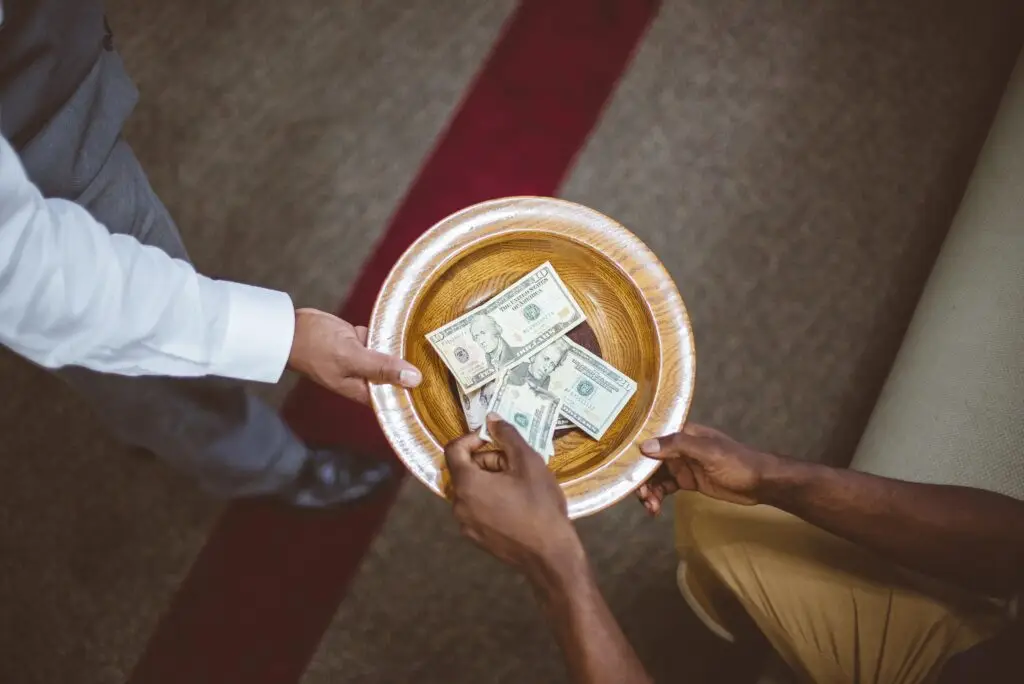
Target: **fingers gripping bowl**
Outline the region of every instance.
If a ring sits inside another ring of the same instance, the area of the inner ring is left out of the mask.
[[[659,463],[643,456],[636,445],[645,439],[678,430],[685,420],[692,396],[695,376],[695,353],[690,322],[682,300],[669,274],[650,250],[629,231],[603,214],[570,202],[550,198],[526,197],[495,200],[469,207],[439,222],[416,241],[396,263],[377,298],[369,327],[368,347],[403,357],[420,368],[425,379],[415,391],[384,385],[371,385],[372,405],[388,441],[413,474],[436,493],[444,496],[446,480],[443,445],[467,431],[462,410],[450,386],[448,370],[424,335],[479,305],[546,261],[551,263],[585,313],[602,357],[637,382],[637,391],[599,442],[574,429],[556,436],[551,467],[568,500],[570,517],[590,515],[622,499],[651,476]]]

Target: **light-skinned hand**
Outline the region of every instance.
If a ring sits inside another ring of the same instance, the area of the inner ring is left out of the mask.
[[[397,385],[408,388],[416,387],[422,381],[422,375],[416,367],[402,359],[366,349],[367,327],[352,325],[336,316],[314,309],[298,309],[296,313],[295,333],[288,363],[289,368],[304,375],[337,394],[364,404],[370,403],[368,383]]]

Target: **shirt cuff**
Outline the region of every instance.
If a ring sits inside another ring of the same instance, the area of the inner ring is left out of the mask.
[[[219,281],[228,291],[228,309],[227,324],[221,348],[211,364],[210,374],[219,376],[266,383],[277,383],[282,376],[290,354],[295,328],[295,310],[291,299],[286,293],[227,281]]]

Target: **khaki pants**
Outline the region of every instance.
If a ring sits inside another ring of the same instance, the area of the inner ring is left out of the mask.
[[[994,635],[1006,622],[1006,606],[952,588],[901,569],[852,544],[777,509],[766,506],[738,506],[689,492],[676,495],[677,546],[684,560],[703,571],[690,573],[690,585],[702,602],[710,600],[709,614],[727,614],[721,602],[737,600],[800,679],[822,684],[845,682],[899,684],[934,681],[949,657]]]

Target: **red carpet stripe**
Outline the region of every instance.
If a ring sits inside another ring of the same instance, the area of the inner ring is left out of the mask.
[[[439,219],[468,205],[491,198],[521,194],[554,195],[590,133],[656,9],[656,0],[524,0],[515,12],[451,122],[419,174],[339,314],[353,323],[364,323],[390,267],[413,240]],[[134,684],[292,684],[300,679],[394,499],[394,491],[356,509],[343,512],[304,513],[262,502],[238,502],[222,515],[159,625],[130,680]],[[305,382],[288,399],[284,413],[295,430],[308,442],[357,444],[385,452],[387,447],[370,410],[341,400]]]

